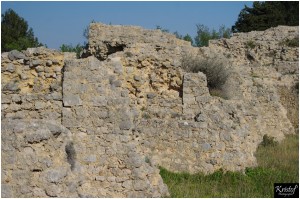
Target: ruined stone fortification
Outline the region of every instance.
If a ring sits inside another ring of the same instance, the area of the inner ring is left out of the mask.
[[[76,59],[74,54],[59,52],[43,48],[29,49],[21,53],[16,51],[2,54],[1,68],[2,108],[1,112],[2,146],[2,197],[160,197],[168,195],[168,190],[159,174],[158,166],[162,166],[172,171],[179,171],[211,173],[221,168],[234,171],[257,165],[254,154],[265,133],[279,140],[283,140],[285,134],[294,133],[297,127],[298,105],[293,99],[298,99],[298,93],[294,92],[298,77],[298,47],[289,47],[281,43],[284,39],[298,37],[298,27],[277,27],[265,31],[236,34],[231,38],[211,41],[209,47],[201,48],[192,47],[188,42],[177,39],[173,35],[156,30],[145,30],[139,27],[129,26],[111,26],[95,23],[90,25],[89,45],[82,56],[87,58]],[[205,74],[201,73],[186,73],[181,68],[181,57],[186,54],[208,57],[218,55],[230,70],[231,74],[224,87],[228,95],[228,100],[210,95]],[[249,47],[249,41],[256,44]]]

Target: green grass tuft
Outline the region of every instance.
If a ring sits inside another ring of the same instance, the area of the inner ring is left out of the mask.
[[[187,173],[176,173],[170,172],[163,168],[160,168],[160,173],[165,183],[168,185],[171,197],[187,197],[191,198],[222,197],[234,197],[238,198],[249,197],[273,197],[273,183],[287,183],[298,182],[299,178],[299,159],[298,148],[299,139],[298,135],[289,135],[281,144],[274,144],[269,140],[265,140],[267,144],[261,144],[258,148],[256,155],[259,167],[253,168],[247,168],[245,173],[239,172],[224,172],[221,170],[215,172],[209,175],[205,175],[201,173],[191,175]]]
[[[254,49],[257,45],[254,41],[250,40],[250,41],[245,42],[245,45],[247,48]]]
[[[279,45],[283,46],[294,47],[298,47],[299,45],[299,37],[296,37],[292,39],[286,39],[280,42]]]

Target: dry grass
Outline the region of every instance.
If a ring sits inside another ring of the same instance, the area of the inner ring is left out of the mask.
[[[210,95],[213,96],[219,97],[227,100],[230,98],[227,96],[227,94],[224,90],[220,89],[209,89]]]
[[[207,78],[208,87],[211,89],[221,89],[227,80],[229,75],[229,73],[221,59],[217,57],[213,58],[206,58],[206,59],[199,57],[189,55],[185,55],[182,59],[182,67],[185,71],[195,73],[201,72],[205,74]]]
[[[271,146],[271,145],[263,147],[261,145],[258,149],[256,155],[259,166],[282,172],[282,173],[286,179],[282,178],[281,180],[287,182],[297,182],[299,174],[298,170],[299,166],[299,135],[288,135],[282,142],[276,146]]]

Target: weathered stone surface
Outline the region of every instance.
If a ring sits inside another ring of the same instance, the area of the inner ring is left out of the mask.
[[[11,186],[7,184],[1,184],[1,197],[6,198],[10,198],[14,196],[13,194],[13,190]]]
[[[147,184],[145,181],[141,180],[135,180],[133,183],[133,187],[135,191],[142,191],[146,189],[148,185]]]
[[[42,141],[45,140],[49,139],[51,135],[50,131],[47,129],[40,129],[36,130],[36,132],[28,134],[25,136],[25,140],[29,143],[37,143]]]
[[[26,118],[41,118],[45,117],[45,113],[51,112],[56,115],[61,113],[62,103],[58,106],[52,104],[53,100],[62,101],[62,97],[61,92],[62,88],[61,77],[57,76],[53,79],[54,69],[55,67],[62,68],[64,63],[62,61],[62,53],[44,48],[40,47],[38,48],[34,48],[21,52],[12,51],[7,54],[18,57],[13,59],[26,60],[23,62],[16,62],[15,60],[11,61],[8,56],[2,60],[5,66],[2,74],[1,84],[2,82],[2,91],[10,95],[14,96],[18,95],[18,97],[14,97],[11,102],[19,105],[23,109],[18,111],[20,112],[15,113],[16,109],[7,109],[3,111],[3,115]],[[58,61],[56,66],[51,66],[47,67],[48,72],[53,75],[46,77],[40,73],[45,66],[37,65],[37,68],[31,68],[27,65],[36,59],[41,64],[52,58],[56,58]],[[61,94],[59,95],[53,93],[53,99],[48,98],[48,93],[52,95],[53,89]],[[41,112],[29,113],[35,108]],[[55,118],[60,122],[60,116]],[[51,85],[57,85],[56,89]],[[44,101],[50,103],[42,103]],[[39,56],[43,54],[42,58]],[[19,98],[25,98],[21,100]]]
[[[42,61],[38,59],[39,60],[32,60],[31,64],[33,65],[31,66],[35,66],[33,67],[38,66],[42,64]]]
[[[50,60],[47,60],[46,63],[47,66],[50,66],[54,63]]]
[[[7,66],[6,70],[12,73],[15,72],[15,68],[14,64],[11,63],[10,62]]]
[[[4,91],[18,91],[20,90],[19,86],[19,82],[17,81],[10,81],[12,82],[8,82],[7,85],[6,83],[2,89]]]
[[[16,50],[13,50],[8,53],[8,58],[12,61],[18,59],[25,59],[26,57],[24,54]]]
[[[61,167],[57,167],[59,168],[56,168],[46,171],[46,180],[51,183],[57,183],[61,182],[66,175],[67,175],[66,168]]]
[[[129,130],[130,129],[132,124],[131,121],[127,120],[126,121],[122,121],[119,126],[120,129],[123,130]]]
[[[283,39],[298,36],[298,27],[279,27],[260,32],[239,33],[228,39],[210,41],[210,47],[194,48],[188,42],[178,39],[173,35],[156,30],[145,30],[139,27],[129,26],[111,26],[94,23],[90,25],[89,45],[83,54],[88,58],[76,59],[74,53],[63,53],[43,48],[33,48],[23,51],[23,55],[17,56],[18,52],[2,53],[2,105],[1,109],[2,173],[2,196],[11,197],[168,197],[168,189],[159,174],[158,165],[173,171],[198,172],[211,173],[221,168],[232,171],[241,170],[256,165],[254,154],[265,133],[280,141],[286,134],[295,132],[289,119],[295,117],[296,104],[293,89],[298,81],[298,48],[278,45]],[[181,57],[186,54],[208,58],[215,58],[216,53],[230,72],[230,76],[224,86],[228,99],[212,96],[207,85],[207,79],[204,73],[187,73],[181,69]],[[246,43],[252,40],[257,45],[250,50]],[[289,92],[282,92],[285,88],[289,88]],[[297,121],[291,123],[297,128]]]
[[[78,95],[68,94],[67,96],[67,94],[63,96],[63,102],[65,107],[73,106],[78,105],[82,105],[82,101]]]

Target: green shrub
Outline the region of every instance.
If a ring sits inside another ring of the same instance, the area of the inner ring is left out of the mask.
[[[265,134],[263,137],[263,142],[262,140],[261,145],[265,147],[268,146],[275,146],[279,143],[273,139],[275,138],[273,137],[271,137]]]
[[[299,45],[299,37],[294,37],[296,38],[290,39],[287,38],[280,42],[279,45],[284,46],[284,45],[290,47],[298,47]]]
[[[145,162],[149,164],[151,164],[151,161],[147,155],[145,158]]]
[[[210,45],[209,44],[209,40],[219,39],[224,38],[230,38],[231,32],[231,30],[230,29],[225,27],[224,25],[220,26],[219,31],[217,31],[214,29],[211,30],[206,26],[202,24],[198,24],[196,25],[197,29],[197,34],[195,38],[195,42],[196,46],[201,47]]]
[[[204,73],[206,75],[207,79],[208,86],[211,91],[213,89],[222,90],[222,86],[224,85],[228,78],[229,74],[228,70],[225,67],[225,65],[218,57],[205,59],[198,57],[194,57],[189,55],[185,55],[182,59],[182,68],[187,72],[197,73],[200,72]]]
[[[254,49],[256,46],[257,45],[254,41],[250,40],[249,42],[248,40],[245,44],[246,47],[252,49]]]
[[[147,113],[143,113],[142,116],[142,118],[146,119],[150,119],[151,118],[149,114]]]
[[[80,58],[80,54],[84,47],[79,44],[78,44],[75,46],[74,46],[70,44],[71,45],[62,44],[60,47],[61,52],[74,52],[76,53],[76,57],[79,58]]]

